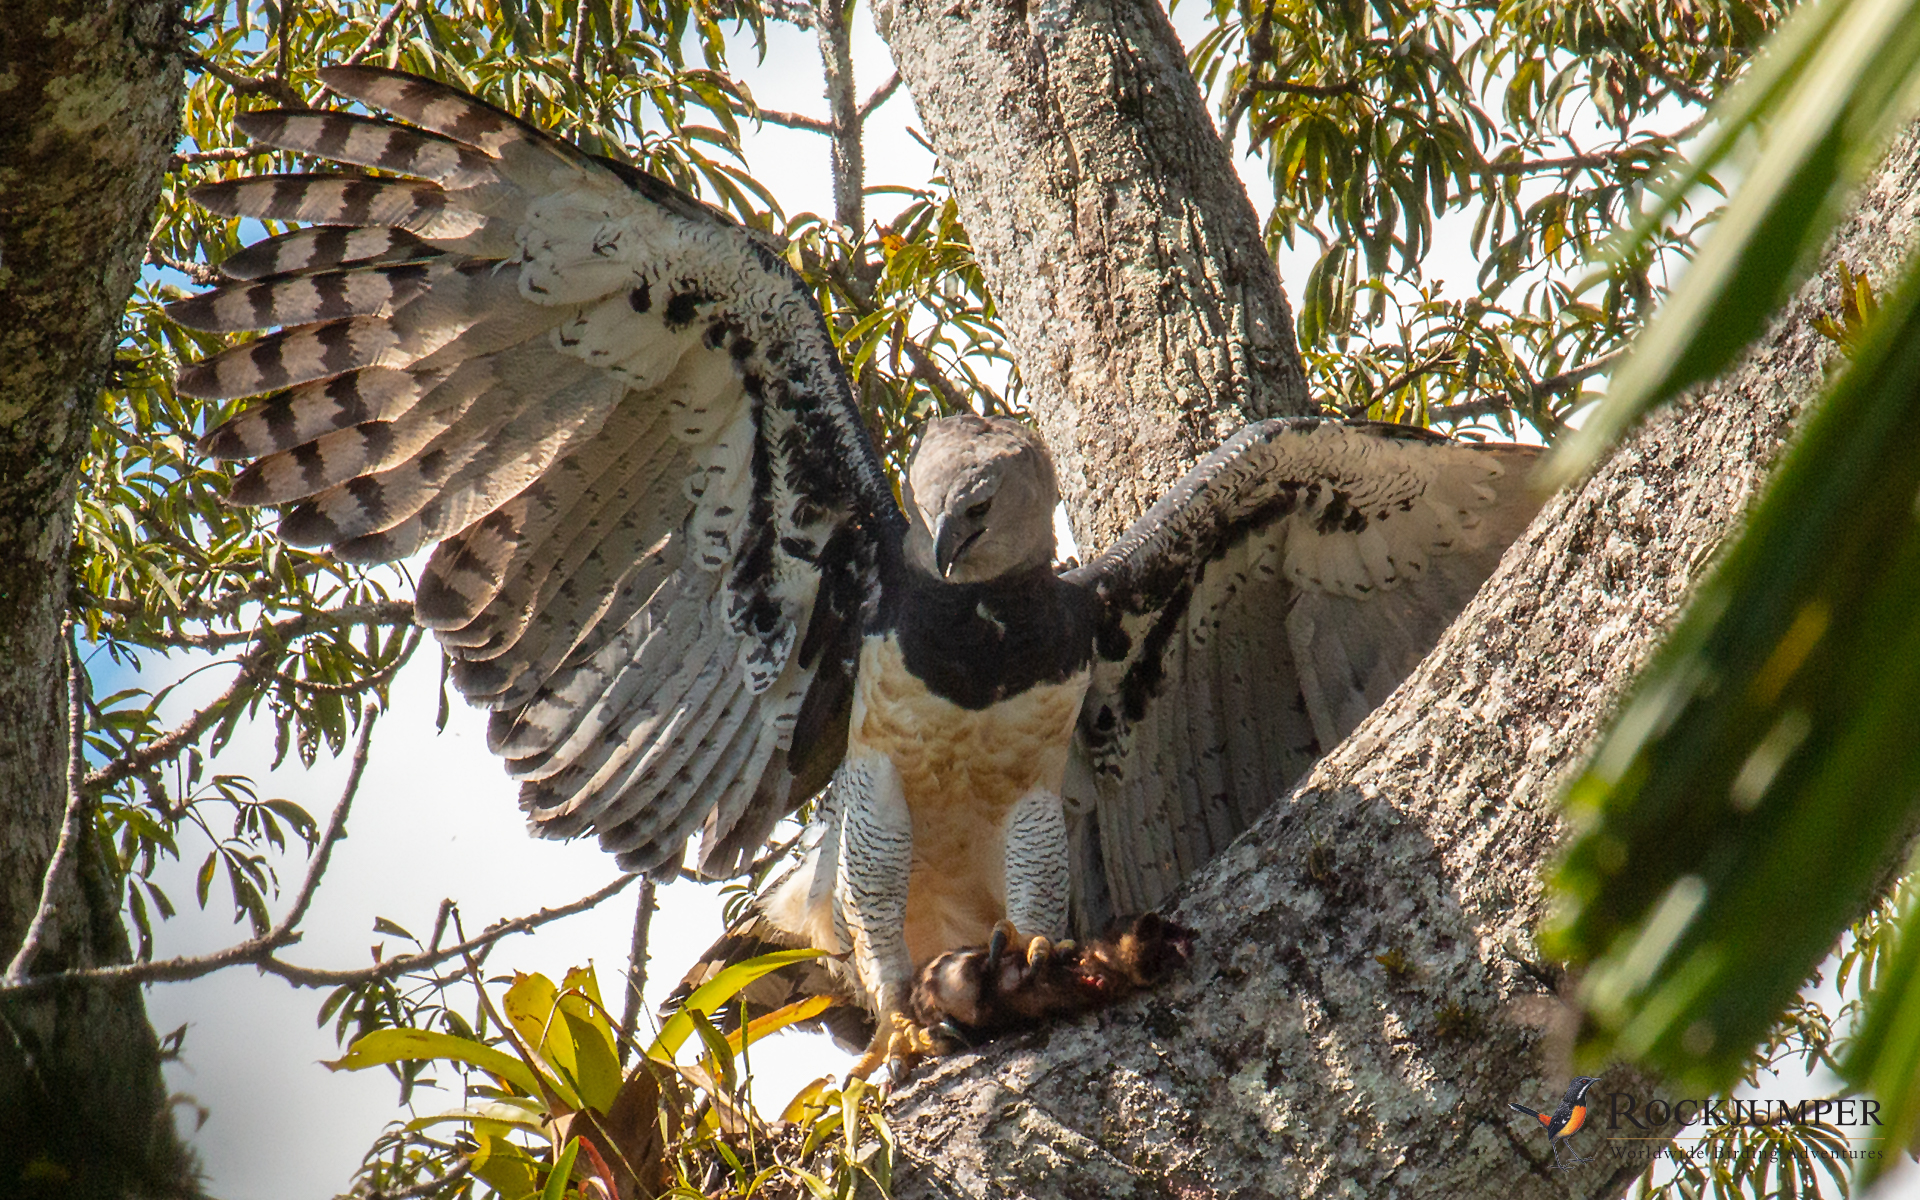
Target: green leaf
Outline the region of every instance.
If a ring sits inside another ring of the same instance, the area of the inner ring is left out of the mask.
[[[789,965],[823,956],[823,951],[810,949],[773,952],[727,967],[692,993],[683,1006],[666,1021],[648,1051],[649,1056],[661,1061],[671,1063],[682,1045],[695,1030],[694,1013],[709,1016],[755,980]]]
[[[473,1174],[496,1191],[503,1200],[523,1200],[538,1194],[537,1162],[525,1149],[498,1134],[480,1134],[475,1137],[479,1145],[471,1160]]]
[[[1588,1054],[1624,1053],[1702,1091],[1724,1087],[1897,859],[1920,791],[1920,739],[1913,736],[1920,705],[1920,460],[1909,434],[1920,422],[1920,258],[1915,258],[1864,339],[1856,357],[1813,412],[1747,525],[1642,677],[1567,799],[1577,833],[1552,881],[1564,902],[1545,939],[1550,953],[1593,962],[1579,992],[1589,1019],[1581,1042]]]
[[[578,1069],[577,1048],[564,1020],[558,1019],[557,1002],[559,993],[550,979],[539,973],[517,974],[503,1001],[504,1012],[525,1045],[553,1068],[556,1078],[551,1081],[563,1102],[571,1108],[582,1107],[582,1099],[577,1089]]]
[[[579,1151],[579,1137],[572,1137],[567,1140],[549,1176],[541,1195],[543,1200],[561,1200],[570,1181],[574,1163]]]
[[[566,1035],[572,1044],[574,1060],[573,1077],[581,1097],[587,1106],[603,1114],[610,1110],[622,1082],[621,1070],[612,1035],[602,1022],[577,1014],[564,999],[560,1008]]]
[[[380,1029],[357,1038],[343,1057],[322,1063],[331,1070],[360,1070],[402,1061],[445,1060],[463,1063],[485,1070],[531,1096],[541,1096],[542,1091],[532,1069],[518,1058],[481,1043],[447,1034],[415,1029]]]
[[[534,1103],[522,1102],[507,1098],[499,1098],[488,1102],[415,1119],[406,1123],[406,1128],[411,1131],[420,1131],[439,1124],[454,1122],[474,1123],[485,1122],[497,1126],[509,1126],[544,1135],[549,1127],[547,1114]]]

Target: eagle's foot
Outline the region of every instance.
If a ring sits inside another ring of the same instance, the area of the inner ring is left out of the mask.
[[[986,945],[947,952],[923,967],[916,980],[909,1008],[915,1019],[939,1038],[945,1050],[973,1047],[1002,1034],[1033,1028],[1049,1020],[1074,1016],[1118,1002],[1158,984],[1191,961],[1193,932],[1151,913],[1082,945],[1068,940],[1054,943],[1043,937],[1023,939],[1009,922],[999,922]]]
[[[1012,921],[1003,919],[994,925],[987,947],[987,969],[989,973],[998,973],[1008,948],[1015,948],[1017,958],[1024,962],[1028,972],[1040,970],[1059,952],[1071,952],[1075,945],[1070,941],[1063,941],[1057,945],[1043,935],[1023,939]]]
[[[932,1030],[903,1013],[893,1012],[882,1016],[867,1050],[849,1071],[849,1078],[868,1079],[884,1064],[887,1068],[889,1085],[896,1086],[907,1078],[913,1066],[923,1058],[939,1053],[944,1042]]]

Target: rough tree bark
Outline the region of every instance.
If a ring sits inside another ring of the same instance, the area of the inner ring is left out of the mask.
[[[66,609],[77,475],[174,140],[182,75],[178,4],[160,0],[12,4],[0,17],[0,396],[0,959],[12,960],[39,902],[41,881],[65,811],[68,730],[62,621]],[[0,1189],[6,1195],[114,1196],[183,1194],[195,1190],[173,1132],[159,1067],[159,1048],[137,988],[76,991],[48,1001],[0,1003]],[[40,971],[124,961],[129,957],[116,887],[87,838],[75,872],[57,892],[58,909],[33,967]]]
[[[1288,306],[1253,210],[1210,119],[1165,11],[1155,0],[881,0],[874,15],[960,203],[961,216],[998,304],[1043,432],[1056,458],[1079,540],[1089,546],[1106,545],[1196,459],[1250,419],[1311,411]]]
[[[1737,370],[1640,430],[1592,479],[1556,498],[1415,677],[1230,850],[1187,885],[1174,912],[1200,932],[1200,956],[1189,979],[1125,1008],[945,1062],[895,1099],[889,1115],[906,1159],[904,1197],[1615,1196],[1637,1167],[1619,1160],[1555,1172],[1544,1139],[1514,1121],[1507,1102],[1556,1096],[1567,1075],[1556,1059],[1559,969],[1540,956],[1532,936],[1544,909],[1539,877],[1559,834],[1555,797],[1759,485],[1835,352],[1810,322],[1839,301],[1823,270]],[[1168,463],[1136,445],[1143,473],[1107,453],[1141,419],[1144,443],[1170,455],[1238,408],[1251,414],[1285,386],[1224,391],[1196,370],[1252,357],[1238,346],[1202,360],[1193,351],[1261,325],[1232,304],[1252,289],[1197,288],[1246,267],[1251,232],[1194,221],[1174,254],[1153,219],[1171,198],[1216,194],[1226,185],[1194,176],[1227,169],[1210,132],[1187,158],[1157,142],[1194,90],[1142,102],[1178,65],[1142,10],[1121,0],[1084,3],[1045,41],[1046,11],[979,0],[952,5],[896,0],[881,24],[960,200],[1065,475],[1114,486],[1092,525],[1094,546],[1158,487]],[[1830,252],[1882,280],[1911,240],[1920,208],[1920,140],[1903,141]],[[1190,174],[1174,185],[1111,169],[1129,153],[1135,162],[1187,162]],[[1168,307],[1128,308],[1143,295],[1164,298]],[[1608,1088],[1636,1078],[1615,1067]],[[1165,405],[1194,414],[1182,426]]]

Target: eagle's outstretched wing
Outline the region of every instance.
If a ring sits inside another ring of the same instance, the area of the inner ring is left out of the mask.
[[[492,712],[488,741],[523,783],[522,805],[543,833],[593,832],[632,869],[673,867],[692,831],[703,827],[703,866],[726,872],[762,841],[776,820],[823,785],[842,756],[861,605],[876,586],[876,557],[905,527],[808,287],[766,244],[722,214],[648,175],[583,152],[456,90],[399,72],[352,66],[321,71],[328,88],[407,121],[320,111],[254,112],[238,118],[244,132],[277,146],[390,174],[274,175],[205,185],[194,198],[219,213],[310,225],[247,248],[222,266],[238,282],[171,307],[181,324],[213,331],[279,330],[184,370],[179,390],[212,400],[271,393],[207,435],[203,448],[220,458],[256,460],[234,482],[235,503],[287,505],[281,535],[358,562],[400,559],[439,541],[417,590],[417,618],[438,632],[461,692]]]
[[[1540,505],[1524,479],[1537,447],[1469,445],[1409,427],[1376,423],[1280,419],[1249,425],[1201,462],[1104,554],[1067,577],[1096,589],[1104,601],[1093,676],[1068,774],[1078,923],[1096,929],[1109,915],[1147,912],[1247,826],[1395,688],[1472,596]]]

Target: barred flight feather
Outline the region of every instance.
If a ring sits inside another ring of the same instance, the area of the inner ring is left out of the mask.
[[[198,447],[203,454],[228,461],[261,456],[307,443],[325,434],[369,422],[390,422],[411,408],[436,381],[389,368],[368,368],[282,392],[252,405],[203,436]]]
[[[380,227],[314,226],[267,238],[234,253],[217,265],[221,274],[232,280],[248,280],[338,266],[374,265],[385,262],[422,260],[438,256],[442,250],[404,230]]]
[[[1084,766],[1068,775],[1084,791],[1071,797],[1081,861],[1099,861],[1104,879],[1074,881],[1081,923],[1154,908],[1189,874],[1223,848],[1398,685],[1478,588],[1539,505],[1523,481],[1534,447],[1469,447],[1421,430],[1371,423],[1291,419],[1249,425],[1203,461],[1106,552],[1066,577],[1095,589],[1106,604],[1075,750]]]
[[[403,557],[438,540],[417,596],[418,619],[442,633],[456,685],[492,714],[488,740],[525,784],[528,813],[559,836],[593,831],[629,861],[660,870],[677,861],[688,834],[705,825],[711,840],[771,825],[796,802],[783,764],[818,663],[851,659],[858,623],[839,622],[833,652],[796,666],[793,649],[824,579],[835,594],[871,595],[878,585],[876,548],[904,527],[807,286],[746,229],[667,184],[585,153],[450,87],[374,67],[324,69],[326,86],[375,110],[372,115],[311,110],[249,112],[237,124],[260,142],[392,176],[315,172],[226,181],[195,189],[194,198],[215,213],[312,224],[243,249],[224,265],[232,284],[172,306],[177,321],[216,332],[274,331],[183,370],[179,391],[213,401],[268,394],[203,437],[206,453],[252,463],[235,480],[235,504],[288,504],[282,536],[362,561]],[[820,546],[837,537],[841,555],[793,559],[781,546]],[[805,751],[837,760],[845,731],[819,726],[837,745]]]
[[[416,597],[416,616],[422,623],[439,631],[445,646],[475,647],[488,644],[506,622],[531,615],[531,606],[555,568],[567,579],[611,528],[628,519],[628,509],[647,498],[655,481],[680,476],[671,469],[680,457],[670,439],[661,439],[658,414],[630,405],[615,410],[601,434],[564,457],[538,486],[535,508],[515,524],[512,539],[499,538],[484,523],[442,544],[424,571]],[[671,508],[663,498],[657,506]]]

